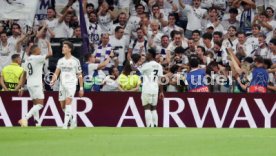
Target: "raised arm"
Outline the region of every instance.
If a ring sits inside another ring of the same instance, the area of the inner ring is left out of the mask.
[[[184,8],[186,7],[182,0],[178,0],[179,4],[179,5],[182,9],[186,9]]]

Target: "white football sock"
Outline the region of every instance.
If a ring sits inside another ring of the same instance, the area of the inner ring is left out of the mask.
[[[67,127],[72,114],[72,110],[71,105],[66,105],[65,110],[64,123],[64,127]]]
[[[37,123],[39,120],[39,111],[44,107],[42,106],[44,105],[40,104],[35,105],[41,108],[37,110],[36,110],[33,115],[34,118]]]
[[[158,124],[158,115],[156,110],[152,110],[154,111],[151,111],[152,115],[153,123],[157,128]]]
[[[147,127],[151,127],[152,123],[152,114],[150,110],[145,110],[145,115],[146,125]]]
[[[28,119],[32,116],[41,109],[43,108],[43,106],[39,104],[38,105],[34,105],[31,109],[27,114],[25,117],[26,120],[30,120]]]

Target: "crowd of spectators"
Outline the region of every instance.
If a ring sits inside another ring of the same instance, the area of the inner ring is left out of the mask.
[[[163,66],[165,76],[168,80],[164,87],[167,92],[180,92],[191,91],[191,82],[186,79],[191,76],[193,71],[200,69],[202,76],[207,76],[205,84],[209,88],[201,92],[226,92],[230,93],[253,92],[276,92],[276,32],[275,9],[265,0],[262,8],[256,6],[255,2],[251,0],[122,0],[83,0],[83,9],[89,40],[89,52],[81,60],[85,79],[84,90],[89,91],[140,91],[142,86],[142,80],[138,71],[133,69],[142,65],[145,61],[145,56],[149,48],[153,48],[157,51],[156,61]],[[51,38],[82,38],[80,23],[79,3],[75,0],[68,0],[62,11],[56,11],[54,7],[48,7],[47,12],[47,18],[41,21],[35,20],[33,27],[26,26],[21,20],[0,21],[0,61],[1,85],[3,90],[17,90],[16,85],[20,76],[20,66],[24,66],[24,61],[29,54],[29,49],[33,44],[37,44],[44,55],[51,46]],[[50,73],[49,62],[45,62],[44,69],[44,76]],[[53,51],[54,55],[61,52]],[[52,89],[44,87],[47,91]],[[217,79],[222,77],[221,81]]]

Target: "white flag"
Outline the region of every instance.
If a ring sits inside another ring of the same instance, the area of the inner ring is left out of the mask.
[[[33,20],[36,12],[37,6],[39,0],[1,0],[0,3],[0,20],[19,19]]]

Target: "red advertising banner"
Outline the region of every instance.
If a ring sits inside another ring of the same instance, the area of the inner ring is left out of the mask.
[[[256,128],[276,128],[276,102],[275,104],[276,96],[273,94],[230,94],[218,93],[214,94],[208,93],[166,93],[164,100],[159,100],[157,108],[159,120],[159,127],[194,127],[201,128],[205,127],[226,128],[235,128],[239,127]],[[94,127],[95,126],[126,127],[145,127],[144,112],[141,102],[140,93],[124,93],[106,92],[96,93],[92,92],[90,93],[85,93],[85,97],[80,98],[76,97],[73,102],[73,109],[78,119],[78,126]],[[27,93],[22,97],[18,97],[17,93],[9,92],[0,92],[0,126],[18,126],[17,121],[25,115],[32,106],[32,102]],[[40,121],[43,126],[62,126],[64,114],[60,108],[58,100],[58,92],[47,92],[45,98],[45,106],[40,112]],[[29,119],[29,126],[34,126],[33,119]]]

